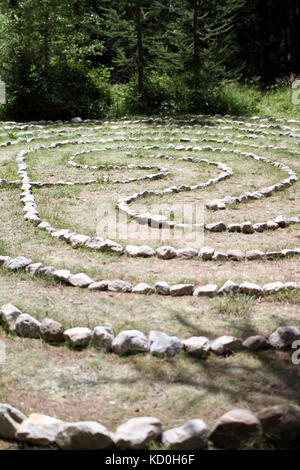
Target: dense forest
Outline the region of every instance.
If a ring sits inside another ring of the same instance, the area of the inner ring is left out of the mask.
[[[228,111],[228,104],[222,91],[227,82],[254,83],[260,87],[267,87],[300,74],[300,3],[296,0],[126,0],[119,1],[109,0],[0,0],[0,78],[6,83],[8,101],[2,112],[5,116],[18,119],[34,119],[38,118],[59,119],[77,115],[87,118],[103,117],[109,112],[116,116],[127,113],[172,113]]]

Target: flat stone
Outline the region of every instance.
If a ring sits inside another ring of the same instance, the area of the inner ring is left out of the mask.
[[[201,296],[205,296],[212,297],[216,295],[218,291],[218,286],[216,285],[208,284],[204,286],[200,286],[194,289],[193,296],[199,297]]]
[[[185,248],[187,249],[178,249],[176,252],[177,257],[181,258],[182,259],[190,259],[198,255],[198,251],[194,249],[190,248]]]
[[[132,288],[132,286],[130,283],[124,282],[126,281],[115,279],[117,280],[107,281],[107,290],[111,291],[112,292],[131,292]]]
[[[64,337],[67,343],[73,347],[78,348],[83,348],[89,346],[92,337],[92,333],[90,329],[85,327],[76,327],[69,329],[65,330],[64,335]]]
[[[160,281],[155,284],[155,286],[156,292],[161,295],[169,295],[170,293],[170,287],[168,283],[164,281]]]
[[[205,229],[211,232],[221,232],[226,231],[227,227],[223,221],[218,222],[205,225]]]
[[[266,408],[260,411],[257,415],[262,424],[263,432],[268,439],[278,440],[283,443],[290,443],[300,438],[300,408],[293,404],[286,403],[284,404]]]
[[[10,440],[14,440],[16,432],[18,427],[27,417],[17,409],[7,404],[0,404],[0,438]]]
[[[100,237],[92,237],[94,238],[90,238],[85,244],[86,247],[93,250],[100,250],[103,245],[104,239]]]
[[[66,423],[57,435],[56,438],[56,443],[61,450],[103,450],[113,448],[113,435],[109,432],[105,426],[97,422],[85,421],[87,422],[82,422]]]
[[[212,341],[210,345],[211,349],[215,354],[220,355],[227,355],[240,350],[243,349],[241,341],[237,338],[232,336],[222,336]]]
[[[100,349],[104,349],[107,351],[112,351],[112,343],[114,339],[114,334],[112,329],[108,327],[103,327],[99,326],[94,328],[92,340],[95,347]]]
[[[58,432],[63,428],[64,422],[46,415],[38,414],[32,414],[27,418],[18,426],[16,434],[16,439],[20,441],[24,441],[33,444],[43,446],[43,445],[47,446],[55,443]]]
[[[259,285],[249,282],[245,282],[240,285],[239,291],[244,294],[255,295],[261,295],[263,291],[261,287]]]
[[[82,288],[87,287],[94,282],[93,280],[84,273],[79,273],[74,275],[71,275],[68,281],[72,286]]]
[[[149,285],[145,283],[140,283],[136,285],[132,288],[132,293],[148,295],[154,293],[154,288]]]
[[[270,347],[268,342],[263,336],[259,335],[254,335],[256,336],[251,336],[249,337],[242,343],[243,347],[251,351],[255,351],[267,349]]]
[[[108,239],[104,241],[100,248],[100,251],[104,252],[108,251],[120,254],[123,253],[124,249],[123,246],[111,240]]]
[[[177,256],[177,252],[176,251],[173,247],[169,246],[161,246],[163,247],[159,247],[156,251],[158,258],[167,260],[170,259],[174,258]]]
[[[33,263],[35,264],[30,264],[25,267],[25,271],[29,274],[31,275],[35,275],[40,269],[42,267],[42,263]]]
[[[137,330],[123,330],[115,337],[112,343],[112,348],[115,353],[120,355],[124,355],[132,353],[143,352],[148,352],[148,345],[147,340],[144,334]]]
[[[126,254],[131,257],[151,257],[155,255],[155,251],[150,247],[146,245],[139,246],[131,245],[127,245],[125,249]]]
[[[213,248],[209,247],[202,247],[199,252],[198,255],[198,256],[202,258],[203,261],[207,261],[212,259],[213,255],[215,250]]]
[[[265,253],[259,250],[251,250],[247,252],[246,253],[246,259],[249,260],[260,260],[264,258]]]
[[[253,413],[248,410],[238,409],[234,409],[224,414],[217,422],[213,428],[209,438],[213,443],[215,447],[223,449],[237,449],[241,446],[261,437],[262,433],[262,427],[260,421]]]
[[[164,446],[168,449],[173,450],[198,450],[207,448],[208,442],[207,429],[206,425],[202,420],[198,419],[193,419],[188,421],[181,426],[165,431],[162,436],[162,442]]]
[[[245,258],[243,253],[239,250],[230,250],[227,252],[228,258],[229,258],[235,261],[241,261]]]
[[[6,304],[1,307],[0,314],[0,319],[2,324],[4,328],[10,331],[15,332],[15,326],[17,318],[23,313],[18,309],[18,308],[11,304]]]
[[[270,283],[264,285],[263,287],[263,291],[266,293],[270,293],[277,292],[283,289],[284,289],[284,284],[280,281],[276,282]]]
[[[163,431],[161,422],[157,418],[149,417],[139,417],[137,418],[133,418],[118,427],[114,436],[114,441],[116,446],[120,449],[130,449],[135,450],[144,449],[150,441],[159,440],[161,437]]]
[[[71,276],[71,272],[69,270],[65,269],[60,269],[62,270],[54,270],[53,272],[53,276],[57,279],[64,282],[68,282],[68,281]]]
[[[103,281],[94,282],[88,286],[89,291],[90,290],[94,290],[105,291],[108,289],[108,280],[101,280]]]
[[[31,316],[27,314],[20,314],[16,320],[15,327],[16,334],[21,337],[31,338],[35,339],[39,339],[41,335],[40,329],[41,325],[41,323],[37,320]]]
[[[25,268],[27,266],[32,263],[32,260],[27,258],[23,256],[20,256],[13,259],[11,259],[5,262],[4,265],[6,268],[14,271]]]
[[[49,318],[46,318],[42,321],[40,329],[41,335],[44,340],[48,342],[60,343],[64,341],[64,328],[62,324]]]
[[[214,261],[224,261],[228,259],[228,257],[226,253],[222,252],[215,251],[213,256],[212,259]]]
[[[222,287],[218,290],[218,294],[221,295],[227,295],[231,293],[237,292],[239,289],[239,285],[236,283],[230,280],[227,280]]]
[[[290,326],[286,326],[284,327],[280,327],[278,328],[269,336],[268,341],[271,346],[275,349],[280,350],[289,349],[292,345],[293,342],[300,339],[300,332],[297,327]]]
[[[192,295],[194,289],[194,285],[192,284],[178,284],[170,287],[170,295],[175,296],[179,296]]]
[[[91,237],[84,235],[80,234],[76,234],[70,237],[69,241],[73,248],[76,248],[84,246],[90,239]]]
[[[194,336],[187,339],[182,342],[183,348],[187,353],[193,356],[201,358],[205,358],[209,355],[210,349],[210,342],[207,337],[199,336],[198,337]]]
[[[182,348],[182,344],[180,340],[175,336],[170,336],[165,333],[158,331],[151,331],[149,337],[149,349],[151,354],[158,356],[163,356],[172,357],[179,353]]]

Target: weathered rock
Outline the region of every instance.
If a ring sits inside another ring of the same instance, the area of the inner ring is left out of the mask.
[[[251,250],[247,252],[246,253],[246,259],[249,260],[260,260],[264,258],[265,253],[259,250]]]
[[[89,241],[91,237],[81,234],[76,234],[70,237],[69,241],[73,248],[77,248],[83,246]]]
[[[227,228],[228,230],[228,232],[236,232],[240,233],[242,230],[242,224],[234,223],[230,224],[229,224]]]
[[[132,285],[129,283],[122,280],[116,279],[117,280],[107,281],[107,290],[111,291],[112,292],[131,292],[132,288]]]
[[[94,282],[88,286],[89,291],[90,290],[94,290],[105,291],[108,289],[108,282],[111,282],[107,280],[101,280],[103,281]]]
[[[277,440],[284,443],[290,443],[300,438],[300,407],[289,403],[266,408],[260,411],[257,416],[261,422],[264,434],[267,438]]]
[[[253,232],[255,231],[251,222],[249,221],[242,223],[241,228],[242,233],[249,234],[255,233]]]
[[[30,264],[25,267],[25,271],[29,274],[31,275],[35,275],[39,270],[42,266],[42,263],[33,263],[35,264]]]
[[[296,340],[300,339],[300,331],[295,327],[291,326],[287,326],[285,327],[281,327],[277,328],[275,332],[274,332],[269,336],[268,340],[270,344],[273,348],[281,350],[290,348],[293,342]]]
[[[162,442],[164,446],[168,449],[175,450],[196,450],[205,449],[208,444],[208,440],[206,424],[202,420],[198,419],[193,419],[188,421],[182,426],[165,431],[162,436]]]
[[[146,245],[139,246],[131,245],[127,245],[125,251],[128,256],[135,257],[151,257],[155,255],[155,251],[150,247]]]
[[[216,295],[218,291],[218,286],[216,285],[208,284],[204,286],[200,286],[194,289],[193,296],[199,297],[201,296],[205,296],[212,297]]]
[[[161,423],[158,419],[151,417],[139,417],[131,419],[118,427],[114,436],[114,441],[116,446],[121,449],[132,449],[136,450],[145,448],[149,442],[155,440],[159,440],[161,436],[163,431]]]
[[[162,332],[158,331],[151,331],[149,337],[149,349],[151,354],[159,356],[165,356],[172,357],[179,353],[182,348],[182,344],[180,340],[175,336],[170,336]]]
[[[228,259],[228,257],[226,253],[222,252],[215,251],[212,258],[213,261],[226,261],[224,260]]]
[[[144,334],[137,330],[123,330],[115,337],[112,343],[112,348],[115,353],[122,355],[139,352],[148,352],[148,347],[147,340]]]
[[[209,354],[210,350],[210,341],[205,337],[200,336],[196,337],[195,336],[187,339],[182,342],[183,348],[187,353],[196,357],[202,358],[206,358]]]
[[[77,273],[79,274],[72,275],[69,277],[68,282],[73,286],[82,288],[87,287],[94,282],[91,278],[84,273]]]
[[[262,427],[260,421],[254,414],[247,410],[239,409],[233,409],[221,417],[217,422],[213,428],[209,438],[217,448],[228,449],[236,449],[240,447],[244,444],[250,443],[254,441],[262,435]]]
[[[252,283],[248,282],[245,282],[240,285],[239,291],[244,294],[254,295],[258,295],[262,294],[263,290],[262,289],[259,285]]]
[[[266,293],[272,293],[277,292],[283,289],[284,289],[284,284],[280,281],[276,281],[278,282],[269,283],[264,285],[263,287],[263,291]]]
[[[50,445],[55,443],[57,435],[64,425],[63,421],[50,417],[46,415],[38,414],[32,414],[27,418],[18,426],[16,434],[16,439],[20,441],[24,441],[32,444],[39,445]]]
[[[40,330],[42,338],[46,341],[49,342],[59,343],[64,341],[64,328],[62,324],[49,318],[45,318],[42,322],[41,325]]]
[[[26,419],[26,416],[17,409],[7,404],[0,404],[0,438],[4,439],[13,440],[15,439],[15,434],[19,425]]]
[[[113,448],[113,437],[106,427],[99,423],[86,421],[84,422],[66,423],[56,437],[56,442],[59,448],[63,450],[101,450]]]
[[[68,282],[69,278],[71,277],[71,273],[69,270],[65,269],[60,269],[62,270],[54,270],[53,274],[54,278],[64,282]]]
[[[22,314],[18,316],[18,317],[15,324],[15,330],[17,335],[21,337],[33,338],[34,339],[39,339],[41,335],[40,329],[41,325],[41,323],[37,320],[31,316],[27,314]]]
[[[181,296],[190,295],[192,294],[194,289],[194,285],[192,284],[178,284],[170,287],[170,295],[175,296]]]
[[[75,124],[79,124],[83,122],[82,118],[80,117],[75,117],[71,119],[71,123]]]
[[[154,288],[149,285],[145,283],[140,283],[136,285],[132,288],[132,293],[148,295],[154,293]]]
[[[93,250],[100,250],[103,245],[104,239],[100,237],[94,237],[90,239],[85,243],[85,245],[86,247]]]
[[[157,293],[163,295],[169,295],[170,293],[170,287],[168,283],[164,281],[160,281],[155,284],[155,288]]]
[[[219,222],[208,224],[205,225],[205,229],[211,232],[221,232],[226,231],[227,228],[224,222],[222,221]]]
[[[121,245],[111,240],[107,239],[108,240],[105,240],[101,246],[100,251],[104,252],[108,251],[116,253],[123,253],[124,249]]]
[[[15,332],[15,324],[17,319],[22,313],[18,308],[11,304],[6,304],[1,307],[0,314],[0,320],[4,328],[13,332]]]
[[[83,348],[89,346],[90,342],[91,342],[92,334],[91,330],[89,328],[81,327],[76,327],[64,331],[64,337],[67,343],[71,346],[77,348]]]
[[[237,338],[232,336],[222,336],[212,341],[210,345],[212,351],[217,354],[220,355],[226,355],[240,350],[243,349],[241,341]]]
[[[242,261],[244,258],[244,254],[239,250],[229,250],[227,254],[229,258],[235,261]]]
[[[13,259],[10,259],[4,263],[4,265],[6,268],[14,271],[25,268],[27,266],[32,263],[32,260],[27,258],[23,256],[20,256]]]
[[[112,349],[112,343],[114,339],[114,334],[112,329],[108,327],[103,327],[99,326],[94,328],[93,333],[93,343],[96,348],[102,348],[106,350],[107,351],[111,351]]]
[[[198,251],[194,249],[190,248],[186,248],[184,249],[178,249],[176,252],[177,257],[179,258],[186,259],[190,259],[198,255]]]
[[[243,347],[251,351],[255,351],[267,349],[269,348],[269,344],[268,342],[263,336],[259,335],[254,335],[256,336],[251,336],[249,337],[242,343]]]
[[[163,247],[159,247],[156,251],[158,258],[167,260],[170,259],[174,258],[177,256],[177,252],[176,251],[173,247],[169,246],[161,246]]]
[[[209,247],[202,247],[199,252],[198,255],[198,256],[202,258],[203,261],[207,261],[212,259],[213,255],[215,250],[213,248]]]
[[[239,289],[239,285],[234,282],[230,280],[227,280],[221,288],[219,289],[218,294],[221,295],[226,295],[230,293],[237,292]]]

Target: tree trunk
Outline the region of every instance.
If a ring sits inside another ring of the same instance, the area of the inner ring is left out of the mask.
[[[138,59],[137,57],[138,79],[138,92],[142,95],[144,91],[144,62],[143,41],[143,37],[141,21],[141,7],[139,3],[136,8],[136,21],[137,43],[137,51]]]
[[[198,30],[199,26],[198,21],[198,0],[193,0],[193,13],[194,11],[193,18],[193,44],[194,48],[193,59],[193,76],[194,74],[193,81],[194,89],[198,89],[199,87],[199,75],[200,69],[199,48],[199,43]]]
[[[44,32],[44,65],[45,73],[46,77],[48,75],[50,58],[49,37],[49,14],[48,10],[45,14],[44,19],[45,23]]]

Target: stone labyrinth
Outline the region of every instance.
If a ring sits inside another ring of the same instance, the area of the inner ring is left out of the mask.
[[[30,279],[47,278],[50,283],[85,289],[90,301],[96,291],[116,292],[128,296],[140,294],[156,296],[220,298],[244,295],[259,299],[298,292],[300,288],[300,240],[299,231],[300,215],[298,175],[300,171],[300,122],[294,120],[249,118],[222,116],[196,116],[190,119],[166,119],[156,118],[110,122],[72,120],[67,122],[0,123],[0,192],[17,214],[23,213],[23,223],[18,222],[21,231],[31,225],[36,236],[35,249],[16,251],[5,238],[0,259],[1,270],[21,272]],[[33,415],[28,418],[6,405],[0,405],[0,412],[10,424],[2,436],[39,445],[56,443],[60,448],[76,448],[76,435],[90,448],[143,448],[151,440],[161,440],[165,448],[206,448],[209,439],[216,447],[238,446],[243,442],[266,433],[267,420],[263,413],[259,419],[249,411],[233,410],[216,423],[209,436],[204,421],[186,422],[179,432],[173,429],[163,432],[160,421],[153,418],[135,418],[119,427],[114,435],[105,428],[90,424],[85,427],[55,420],[49,424],[46,417],[38,418],[45,420],[48,430],[43,436]],[[141,352],[158,356],[163,359],[175,356],[182,350],[187,354],[202,359],[211,354],[228,356],[246,349],[253,351],[264,349],[291,349],[291,344],[300,334],[295,326],[281,325],[267,338],[257,334],[248,338],[225,336],[212,339],[196,336],[182,340],[156,330],[150,331],[149,339],[139,330],[123,330],[116,336],[111,328],[100,326],[92,330],[86,327],[66,329],[47,317],[42,323],[13,306],[14,298],[1,308],[2,327],[22,337],[42,338],[51,343],[66,342],[73,347],[81,349],[92,345],[121,356]],[[111,203],[114,215],[122,215],[139,233],[138,239],[128,240],[111,233],[101,237],[97,231],[103,222],[97,215],[102,205]],[[203,220],[181,220],[178,213],[153,212],[152,208],[165,204],[187,205],[193,209],[202,208]],[[81,259],[100,256],[101,273],[84,269],[73,271],[72,252]],[[60,264],[50,266],[43,243],[63,251],[63,244],[73,248]],[[223,431],[231,420],[244,423],[237,435],[225,438]],[[122,274],[111,275],[115,263],[122,263]],[[151,262],[158,271],[151,282]],[[190,244],[184,235],[196,234]],[[6,214],[5,224],[9,227],[10,217]],[[132,430],[137,426],[140,432]]]

